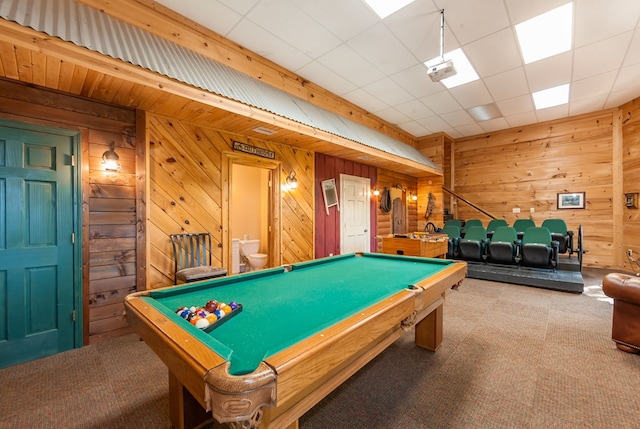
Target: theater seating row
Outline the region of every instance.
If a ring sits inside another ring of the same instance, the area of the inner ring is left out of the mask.
[[[573,245],[573,231],[569,231],[563,219],[547,219],[539,227],[530,219],[516,221],[513,226],[509,226],[505,220],[491,220],[485,229],[480,220],[470,220],[463,223],[455,220],[448,220],[441,232],[449,235],[448,258],[512,265],[517,264],[534,267],[547,268],[557,268],[559,254],[574,252]]]

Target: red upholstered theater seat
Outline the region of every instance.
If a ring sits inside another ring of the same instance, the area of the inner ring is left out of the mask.
[[[616,273],[612,273],[605,276],[603,280],[603,292],[608,296],[614,299],[612,337],[619,349],[631,353],[640,353],[640,278],[626,274]]]

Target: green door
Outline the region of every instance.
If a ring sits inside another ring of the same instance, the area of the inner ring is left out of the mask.
[[[0,122],[0,368],[54,354],[74,347],[79,330],[76,326],[77,285],[78,277],[73,244],[77,218],[74,208],[75,181],[72,161],[76,146],[77,134],[53,129],[41,129],[8,122]]]

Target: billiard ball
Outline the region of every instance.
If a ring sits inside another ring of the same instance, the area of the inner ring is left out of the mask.
[[[230,306],[232,310],[236,310],[237,309],[239,305],[234,301],[231,301],[228,305]]]
[[[200,318],[195,322],[195,326],[200,329],[204,329],[208,327],[210,324],[207,318]]]
[[[215,310],[214,313],[218,318],[218,319],[222,319],[227,314],[222,310]]]
[[[205,304],[205,308],[208,312],[212,313],[216,310],[218,306],[218,302],[215,300],[210,300]]]

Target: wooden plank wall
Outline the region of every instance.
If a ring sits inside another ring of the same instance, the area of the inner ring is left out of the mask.
[[[381,193],[386,187],[392,192],[392,196],[396,194],[405,198],[406,206],[406,232],[413,232],[418,230],[418,223],[417,218],[418,202],[410,199],[411,193],[418,194],[418,179],[408,175],[384,169],[378,169],[378,176],[377,186]],[[378,253],[382,251],[382,237],[393,233],[392,225],[393,217],[393,210],[386,213],[380,209],[379,198],[375,199],[377,214],[377,235],[378,239],[376,244]],[[398,185],[406,190],[406,194],[394,186]]]
[[[429,221],[438,227],[443,227],[444,223],[443,219],[444,209],[449,206],[448,194],[444,194],[442,190],[443,185],[450,189],[451,176],[450,161],[451,138],[441,133],[419,139],[417,147],[422,153],[443,170],[443,174],[419,178],[417,186],[418,196],[417,217],[416,221],[418,230],[422,232]],[[433,201],[433,207],[429,209],[429,194]]]
[[[517,219],[531,217],[539,226],[545,218],[563,218],[574,232],[582,224],[587,252],[583,260],[584,264],[605,267],[615,266],[613,253],[612,182],[612,169],[616,167],[612,153],[613,143],[613,124],[617,111],[608,110],[592,114],[554,121],[458,140],[454,143],[454,180],[456,193],[498,217],[506,219],[510,224]],[[586,209],[557,210],[557,194],[561,192],[586,192]],[[486,223],[490,219],[461,201],[457,205],[458,219],[480,218]],[[513,213],[514,208],[520,209],[520,213]]]
[[[623,143],[622,154],[622,193],[640,193],[640,98],[622,106],[619,110]],[[640,208],[625,208],[623,199],[620,218],[622,227],[621,234],[621,245],[618,253],[624,255],[621,260],[626,271],[636,273],[640,272],[640,266],[636,263],[631,263],[626,254],[627,250],[632,249],[634,261],[640,262]]]
[[[313,258],[313,153],[270,141],[250,138],[216,129],[210,124],[195,124],[157,115],[148,115],[149,149],[150,162],[149,171],[150,188],[148,230],[149,250],[148,279],[149,287],[156,288],[173,284],[174,261],[169,235],[173,233],[210,231],[213,235],[214,259],[213,264],[230,269],[227,258],[223,257],[225,247],[230,248],[224,222],[229,192],[229,172],[226,166],[226,154],[232,154],[232,142],[237,141],[275,152],[275,162],[279,162],[284,172],[295,170],[299,189],[281,194],[280,207],[280,230],[277,235],[282,255],[275,255],[276,264],[299,262]],[[263,158],[247,155],[256,164]],[[280,186],[285,183],[284,174],[279,181]]]
[[[108,105],[6,80],[0,78],[0,114],[3,118],[35,124],[77,130],[81,133],[82,145],[80,159],[83,213],[83,316],[85,344],[130,331],[123,317],[123,297],[136,289],[136,214],[135,111]],[[122,170],[117,173],[107,173],[101,169],[101,156],[108,148],[112,141],[122,163]]]
[[[315,172],[315,220],[316,224],[315,245],[315,257],[318,258],[340,254],[340,214],[335,207],[331,207],[327,217],[321,185],[321,181],[335,178],[339,198],[340,184],[340,174],[346,174],[360,177],[369,178],[372,188],[380,185],[379,178],[376,167],[345,160],[316,152]],[[377,201],[372,197],[370,206],[371,238],[370,249],[374,252],[377,247],[376,239],[377,221]]]

